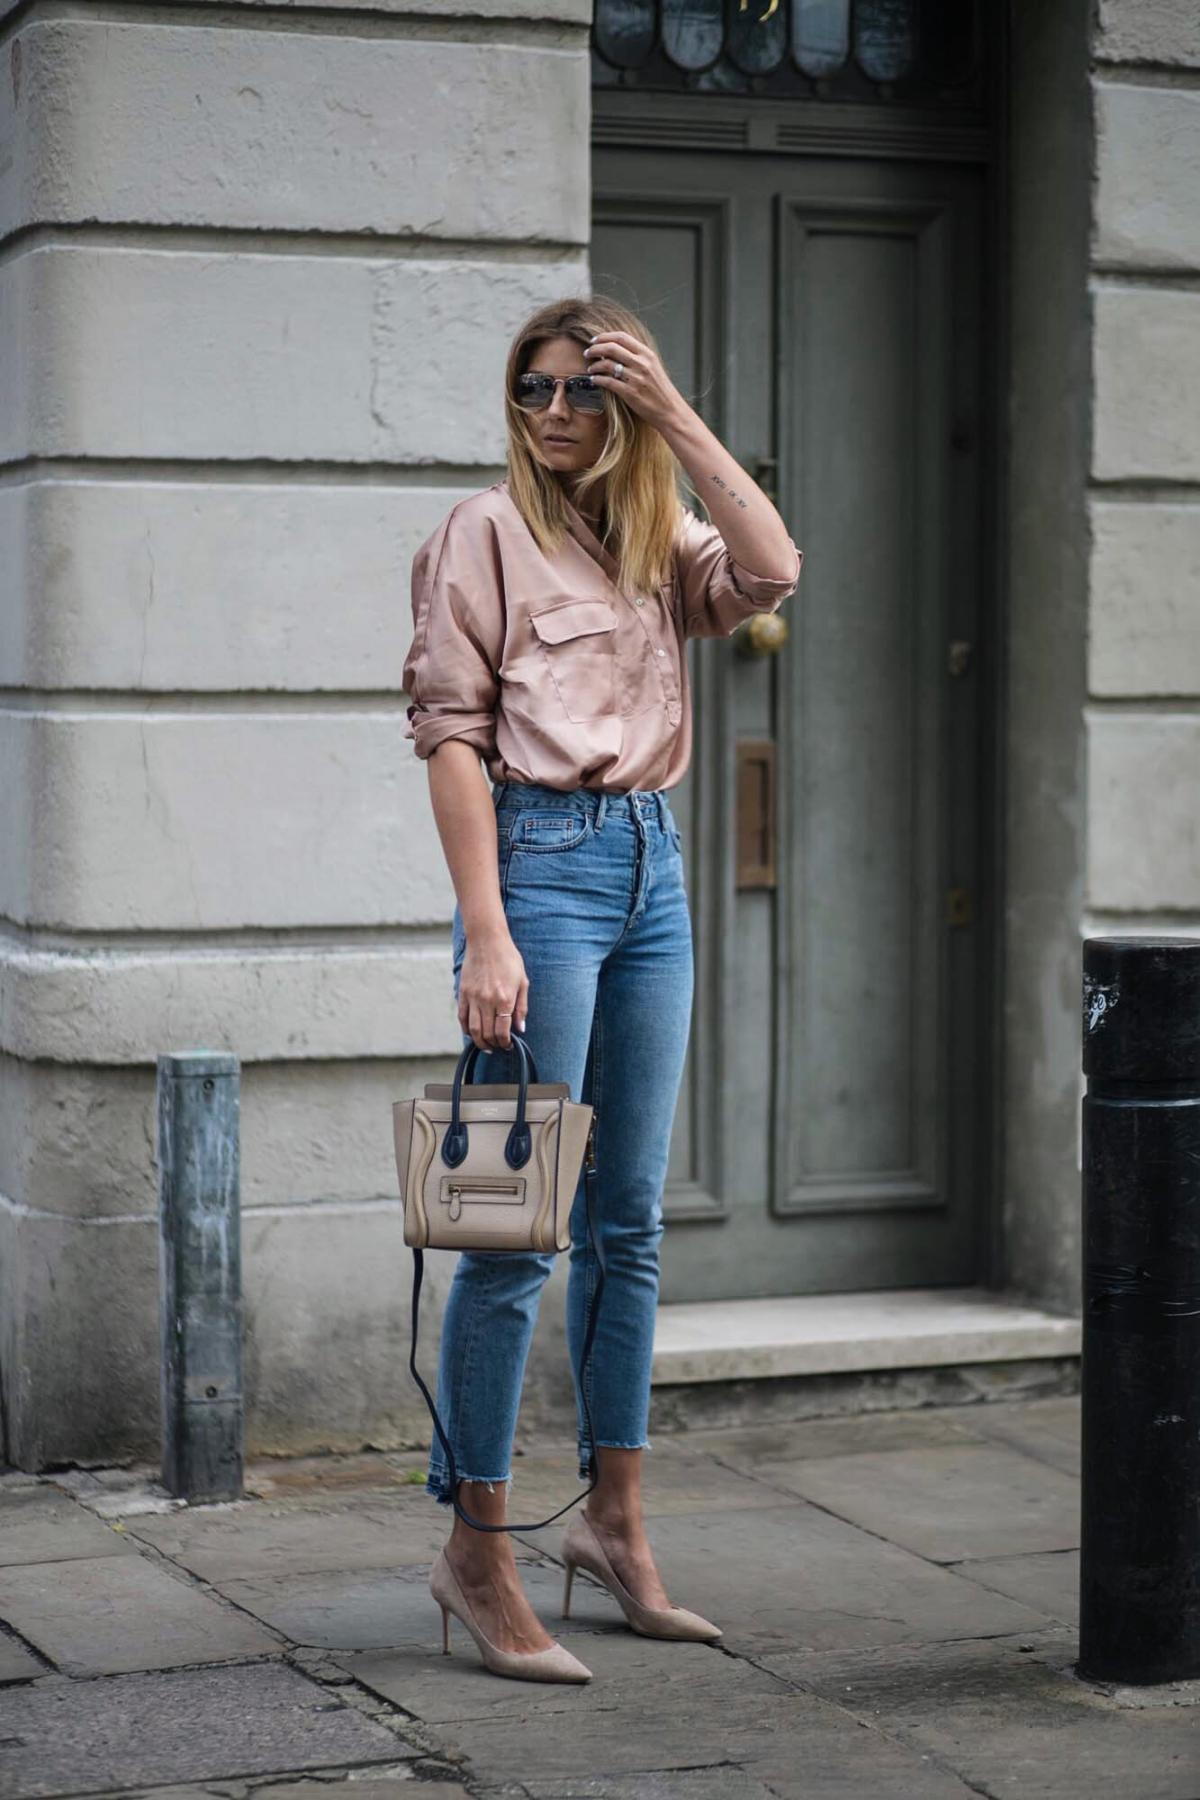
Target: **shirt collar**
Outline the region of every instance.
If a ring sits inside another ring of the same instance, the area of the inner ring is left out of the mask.
[[[601,567],[613,582],[617,582],[619,567],[618,561],[600,541],[590,525],[572,502],[564,487],[563,493],[568,531],[575,540]],[[507,491],[507,481],[500,483]]]
[[[611,579],[616,580],[619,566],[617,560],[601,542],[585,518],[574,505],[564,490],[564,500],[566,509],[568,528],[575,539],[604,569]]]

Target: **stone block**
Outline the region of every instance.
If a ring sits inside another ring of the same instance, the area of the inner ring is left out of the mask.
[[[247,1454],[272,1454],[428,1444],[428,1414],[407,1373],[410,1271],[398,1199],[355,1205],[275,1206],[247,1211],[242,1220]],[[155,1218],[76,1220],[0,1209],[0,1269],[9,1352],[5,1359],[10,1457],[18,1467],[34,1471],[65,1461],[101,1462],[132,1455],[156,1464],[160,1453],[159,1348],[157,1226]],[[435,1367],[439,1316],[452,1258],[430,1258],[428,1311],[423,1307],[423,1353],[427,1367]]]
[[[65,1495],[46,1485],[21,1491],[0,1494],[0,1567],[126,1555],[133,1553],[127,1539]]]
[[[1078,1397],[1062,1397],[1013,1405],[997,1404],[979,1408],[971,1424],[980,1436],[1005,1444],[1038,1461],[1046,1462],[1066,1474],[1077,1477],[1080,1470],[1080,1401]]]
[[[370,1205],[273,1208],[251,1211],[242,1219],[246,1322],[247,1442],[256,1454],[286,1454],[320,1448],[352,1451],[370,1445],[395,1448],[428,1442],[430,1428],[424,1402],[407,1374],[410,1319],[411,1255],[405,1250],[399,1196]],[[434,1368],[441,1305],[452,1271],[452,1257],[430,1256],[427,1274],[429,1309],[422,1303],[422,1345],[426,1366]]]
[[[1091,610],[1089,633],[1089,689],[1097,697],[1200,696],[1200,507],[1162,502],[1121,504],[1092,503]]]
[[[1200,187],[1200,94],[1190,90],[1100,81],[1096,85],[1097,182],[1094,255],[1103,265],[1136,268],[1193,270],[1200,267],[1200,210],[1195,199]]]
[[[4,1310],[9,1350],[5,1366],[9,1458],[19,1467],[36,1472],[52,1464],[111,1460],[125,1453],[156,1459],[159,1445],[157,1261],[157,1236],[152,1221],[111,1220],[89,1225],[45,1215],[5,1210],[0,1211],[4,1229]]]
[[[0,1777],[4,1793],[24,1799],[96,1791],[98,1783],[110,1792],[297,1770],[395,1763],[406,1748],[394,1735],[281,1661],[113,1677],[101,1682],[44,1681],[4,1695],[5,1735]]]
[[[151,707],[92,712],[53,708],[0,716],[0,758],[31,772],[39,802],[32,853],[26,865],[0,867],[0,911],[19,923],[67,929],[134,931],[432,924],[449,919],[448,873],[439,849],[425,770],[402,738],[399,703],[371,710]]]
[[[59,1561],[0,1569],[0,1615],[65,1673],[79,1677],[125,1673],[276,1653],[279,1641],[246,1615],[218,1602],[194,1585],[142,1557],[101,1557]]]
[[[90,1220],[156,1216],[158,1202],[155,1157],[155,1068],[115,1068],[0,1058],[0,1194],[33,1211]],[[390,1125],[392,1100],[421,1091],[426,1081],[447,1079],[453,1068],[444,1061],[403,1062],[370,1058],[343,1062],[249,1063],[242,1068],[240,1122],[242,1207],[247,1210],[268,1206],[391,1201],[398,1193]]]
[[[1078,1481],[1050,1466],[1032,1461],[1003,1445],[968,1445],[885,1452],[773,1466],[771,1480],[868,1532],[876,1533],[930,1561],[949,1563],[973,1557],[1075,1548],[1079,1541]]]
[[[1175,482],[1200,480],[1200,412],[1191,399],[1200,384],[1200,292],[1100,286],[1094,294],[1095,331],[1093,348],[1095,399],[1093,475],[1099,481],[1144,480]]]
[[[0,490],[0,565],[11,572],[11,589],[0,615],[0,686],[173,691],[399,691],[412,628],[410,577],[412,555],[454,503],[483,484],[471,488],[204,481],[134,482],[35,480]]]
[[[570,243],[587,242],[589,64],[584,33],[575,38],[573,55],[561,42],[402,34],[241,29],[225,15],[203,29],[152,20],[30,19],[20,31],[20,80],[0,87],[0,233],[61,220]]]
[[[245,1062],[286,1058],[337,1058],[458,1055],[462,1039],[454,1004],[449,935],[440,943],[320,946],[220,950],[165,943],[148,950],[46,949],[10,942],[0,954],[0,1048],[16,1057],[115,1063],[152,1063],[163,1046],[217,1048],[238,1054]]]
[[[155,1087],[153,1071],[67,1065],[0,1056],[0,1192],[30,1210],[94,1219],[153,1215],[157,1207],[155,1163]]]
[[[406,1566],[388,1560],[373,1568],[340,1569],[253,1581],[222,1581],[222,1590],[240,1608],[265,1622],[292,1642],[308,1647],[348,1653],[406,1646],[440,1653],[441,1616],[428,1588],[428,1571],[449,1529],[435,1501],[427,1497],[424,1502],[430,1516],[424,1527],[427,1552],[419,1566]],[[533,1607],[542,1617],[552,1617],[561,1604],[563,1574],[558,1568],[526,1556],[520,1573]],[[458,1646],[478,1655],[464,1628]]]
[[[1079,1597],[1079,1555],[1076,1550],[979,1559],[952,1565],[955,1573],[1051,1616],[1073,1627],[1078,1625]]]
[[[1195,1707],[1163,1705],[1125,1711],[1033,1653],[1037,1644],[1025,1637],[949,1645],[926,1645],[824,1657],[769,1658],[769,1666],[849,1712],[870,1729],[959,1774],[973,1792],[1028,1800],[1194,1800],[1200,1723]]]
[[[1044,1622],[1035,1611],[997,1595],[980,1599],[980,1590],[892,1543],[884,1541],[803,1501],[748,1513],[753,1530],[732,1531],[728,1513],[654,1518],[648,1531],[670,1593],[723,1627],[725,1648],[737,1655],[763,1655],[787,1646],[824,1650],[1019,1631]],[[588,1628],[611,1619],[614,1604],[608,1595],[588,1593],[579,1602],[579,1625]]]
[[[1110,714],[1093,710],[1089,716],[1088,855],[1088,904],[1097,911],[1144,912],[1173,909],[1189,912],[1200,910],[1200,814],[1195,801],[1200,788],[1200,716]]]
[[[508,339],[533,307],[587,284],[585,254],[529,262],[375,257],[58,244],[27,249],[0,268],[0,457],[17,460],[31,455],[302,461],[503,464],[502,380]]]
[[[1094,45],[1095,54],[1102,60],[1153,63],[1184,67],[1200,67],[1200,18],[1193,0],[1099,0],[1098,21]]]
[[[428,1571],[446,1534],[446,1518],[438,1503],[415,1486],[402,1498],[380,1495],[321,1498],[319,1486],[309,1501],[280,1503],[248,1500],[229,1506],[192,1508],[157,1517],[139,1517],[128,1522],[128,1534],[155,1547],[161,1554],[222,1591],[251,1590],[264,1603],[248,1609],[271,1622],[291,1590],[332,1594],[336,1603],[336,1586],[320,1590],[318,1581],[331,1574],[344,1582],[348,1595],[355,1576],[396,1576],[416,1566]],[[297,1642],[313,1642],[280,1627]],[[333,1472],[336,1459],[326,1458]]]
[[[0,1685],[34,1680],[45,1675],[46,1667],[15,1639],[3,1635],[0,1639]]]
[[[491,1678],[483,1689],[473,1645],[447,1663],[430,1651],[405,1650],[337,1658],[361,1682],[430,1724],[502,1792],[512,1783],[533,1800],[767,1800],[858,1800],[865,1794],[881,1800],[967,1800],[971,1791],[953,1776],[874,1732],[864,1731],[836,1705],[766,1679],[753,1666],[711,1648],[633,1638],[624,1628],[586,1633],[554,1623],[555,1634],[592,1669],[594,1678],[566,1701],[551,1688],[519,1693],[516,1684]]]

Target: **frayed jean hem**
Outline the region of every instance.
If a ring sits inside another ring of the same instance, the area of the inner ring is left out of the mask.
[[[638,1442],[599,1439],[595,1441],[597,1448],[616,1448],[624,1450],[639,1450],[643,1451],[651,1449],[652,1445],[648,1438]],[[590,1448],[580,1439],[578,1446],[578,1475],[580,1480],[589,1481],[593,1474]]]
[[[446,1506],[452,1505],[448,1470],[443,1467],[429,1469],[424,1492]],[[459,1474],[459,1484],[470,1482],[486,1487],[492,1493],[499,1486],[511,1486],[512,1474],[501,1476],[480,1476],[469,1474]]]

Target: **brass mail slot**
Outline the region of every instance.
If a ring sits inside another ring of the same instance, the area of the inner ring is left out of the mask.
[[[773,740],[740,740],[736,747],[736,844],[737,864],[736,885],[738,889],[776,888],[777,883],[775,745]]]

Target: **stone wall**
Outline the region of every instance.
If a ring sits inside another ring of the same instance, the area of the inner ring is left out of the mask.
[[[1092,254],[1096,425],[1089,484],[1092,601],[1088,669],[1089,801],[1088,932],[1149,931],[1193,935],[1200,927],[1200,404],[1200,9],[1181,0],[1106,0],[1101,4],[1093,81],[1096,129]]]
[[[154,1056],[165,1049],[226,1048],[241,1057],[249,1444],[257,1451],[409,1442],[426,1430],[406,1372],[407,1272],[391,1156],[389,1101],[448,1071],[460,1042],[448,966],[452,892],[428,803],[426,774],[402,736],[410,554],[454,500],[503,474],[502,369],[511,332],[530,307],[588,283],[588,0],[354,0],[315,5],[47,6],[0,4],[0,688],[0,1370],[7,1455],[22,1466],[156,1452],[158,1440]]]
[[[1010,136],[1012,352],[1008,495],[1009,619],[1004,1015],[1005,1059],[1002,1279],[1018,1289],[1065,1308],[1078,1305],[1080,1161],[1080,975],[1083,938],[1111,934],[1196,935],[1200,919],[1200,410],[1200,10],[1188,0],[1070,0],[1055,8],[1024,0],[1014,6]]]

